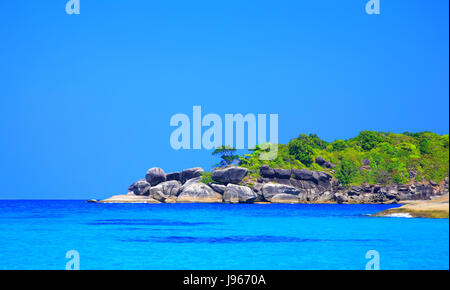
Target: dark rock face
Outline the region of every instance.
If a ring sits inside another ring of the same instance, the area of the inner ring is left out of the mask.
[[[211,183],[209,184],[208,184],[213,190],[221,194],[223,194],[225,192],[226,186],[224,185]]]
[[[330,162],[325,160],[324,158],[319,156],[320,157],[316,157],[315,162],[319,165],[323,167],[330,168],[334,168],[335,166],[334,164]]]
[[[174,173],[170,173],[166,174],[166,180],[169,181],[173,180],[180,181],[181,181],[181,173],[179,172],[172,172]]]
[[[324,158],[319,156],[320,157],[316,157],[315,162],[320,165],[321,165],[321,166],[325,164],[325,162]]]
[[[423,200],[429,199],[434,195],[435,191],[432,185],[419,185],[418,187],[417,185],[415,192],[412,197],[411,199],[416,200],[421,199],[425,199]]]
[[[234,184],[241,182],[244,177],[248,174],[248,170],[247,168],[239,167],[231,167],[229,168],[217,170],[212,173],[212,179],[217,182],[224,183],[236,183]]]
[[[148,170],[145,178],[147,182],[154,186],[162,182],[166,181],[166,176],[164,172],[161,168],[157,167],[155,167]]]
[[[275,173],[274,169],[271,168],[267,165],[262,165],[260,168],[260,175],[264,178],[271,178],[275,177]]]
[[[144,195],[145,192],[147,188],[149,188],[152,186],[144,179],[137,181],[131,185],[129,186],[128,190],[129,192],[133,192],[136,195]]]
[[[330,162],[326,161],[324,165],[326,168],[335,168],[335,164],[334,164]]]
[[[331,182],[332,176],[327,173],[319,171],[316,171],[313,173],[314,181],[318,186],[323,188],[328,189],[331,187]]]
[[[264,178],[260,181],[258,182],[263,183],[269,183],[269,182],[281,184],[286,185],[291,185],[291,180],[289,179],[275,178],[275,177],[273,178]]]
[[[438,186],[438,183],[432,180],[429,181],[429,182],[431,186]]]
[[[228,184],[225,191],[223,195],[223,200],[224,202],[235,203],[250,203],[254,201],[257,197],[257,195],[253,190],[248,187],[236,185],[232,183]]]
[[[288,173],[280,174],[278,169],[273,169],[266,165],[261,168],[260,172],[265,174],[259,179],[254,191],[262,193],[262,200],[270,201],[277,194],[287,194],[280,188],[287,187],[293,187],[297,192],[299,202],[340,202],[363,203],[395,203],[401,200],[422,199],[429,199],[433,196],[448,193],[448,182],[441,186],[437,182],[434,187],[431,183],[428,185],[421,184],[413,185],[396,185],[386,186],[369,184],[365,183],[360,186],[354,186],[349,189],[344,189],[341,184],[328,173],[320,171],[313,171],[305,169],[298,170],[296,169],[291,170],[291,178],[288,178]],[[279,203],[282,199],[292,201],[291,197],[279,196]],[[325,160],[323,164],[327,164]]]
[[[306,169],[302,169],[298,170],[299,169],[295,169],[293,170],[292,171],[293,177],[298,180],[314,180],[313,173],[315,172]]]
[[[284,179],[290,179],[292,172],[291,170],[283,169],[274,169],[275,177],[275,178]]]
[[[182,183],[184,184],[187,180],[192,179],[197,177],[201,177],[201,176],[204,171],[203,169],[199,167],[195,167],[195,168],[186,169],[181,172],[181,176],[180,178]]]

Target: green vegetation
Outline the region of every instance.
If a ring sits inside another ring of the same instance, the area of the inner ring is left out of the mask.
[[[203,172],[201,178],[200,182],[205,183],[203,184],[215,183],[212,178],[212,173],[210,172]]]
[[[306,135],[302,134],[298,138],[292,139],[287,145],[278,143],[278,154],[276,159],[268,161],[260,160],[259,155],[263,151],[260,146],[256,146],[250,153],[236,158],[232,153],[233,160],[239,160],[239,165],[248,168],[251,176],[258,177],[260,165],[267,164],[274,168],[286,168],[318,170],[326,171],[335,177],[345,186],[362,184],[364,182],[371,184],[399,184],[406,183],[413,179],[418,181],[427,180],[442,181],[449,173],[449,136],[429,132],[413,133],[408,132],[400,134],[370,131],[363,131],[357,137],[346,140],[337,140],[331,143],[321,140],[316,134]],[[332,168],[325,168],[315,162],[315,158],[320,156],[336,166]],[[224,165],[226,160],[222,157]]]
[[[353,160],[344,158],[337,168],[335,176],[341,183],[343,186],[347,186],[351,183],[354,178],[358,173],[358,168],[354,161]]]

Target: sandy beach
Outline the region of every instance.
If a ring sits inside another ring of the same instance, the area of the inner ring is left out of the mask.
[[[389,216],[393,217],[397,216],[410,217],[435,218],[449,218],[449,196],[448,194],[444,196],[438,196],[430,200],[408,201],[402,202],[403,206],[402,207],[389,209],[373,215],[376,216]]]

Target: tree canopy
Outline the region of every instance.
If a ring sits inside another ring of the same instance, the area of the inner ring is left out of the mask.
[[[406,183],[412,180],[420,181],[427,180],[441,181],[449,174],[449,135],[440,135],[430,132],[411,133],[407,132],[401,134],[371,131],[362,131],[358,136],[345,140],[336,140],[332,142],[326,142],[314,134],[307,135],[303,134],[286,144],[278,144],[278,155],[274,160],[266,161],[259,159],[260,150],[258,146],[249,153],[232,160],[239,160],[240,165],[250,169],[253,175],[258,176],[260,165],[267,164],[273,168],[323,170],[328,172],[335,177],[344,185],[358,185],[364,182],[372,184]],[[320,156],[336,166],[332,168],[325,168],[315,162],[315,158]]]

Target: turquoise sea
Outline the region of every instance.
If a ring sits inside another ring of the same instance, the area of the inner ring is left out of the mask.
[[[197,204],[93,204],[82,201],[0,201],[0,269],[66,269],[66,252],[73,249],[79,253],[81,269],[365,269],[367,261],[366,254],[370,249],[379,252],[381,269],[449,269],[449,219],[391,218],[377,218],[367,216],[393,206],[381,205],[311,205]]]

